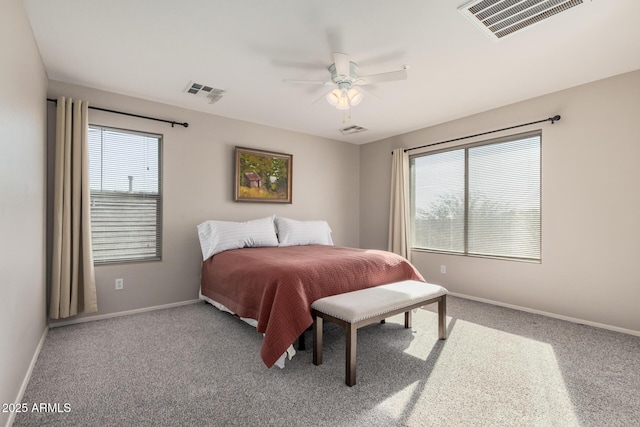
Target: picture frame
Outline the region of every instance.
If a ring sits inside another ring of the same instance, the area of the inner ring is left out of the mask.
[[[235,146],[235,182],[234,201],[241,202],[292,203],[292,171],[293,155],[243,147]]]

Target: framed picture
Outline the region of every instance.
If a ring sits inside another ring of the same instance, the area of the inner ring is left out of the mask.
[[[235,147],[235,201],[261,202],[292,203],[292,155],[240,147]]]

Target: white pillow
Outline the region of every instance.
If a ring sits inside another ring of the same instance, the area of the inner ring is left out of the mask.
[[[280,217],[276,217],[275,221],[278,231],[279,246],[317,245],[329,245],[333,246],[333,242],[331,236],[331,229],[326,221],[299,221]]]
[[[274,226],[274,219],[275,215],[269,217],[243,222],[217,221],[210,220],[202,223],[197,226],[199,239],[204,260],[218,253],[228,250],[249,247],[255,247],[278,246],[278,241]]]

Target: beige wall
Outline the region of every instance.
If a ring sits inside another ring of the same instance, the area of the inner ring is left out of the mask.
[[[0,403],[14,402],[17,397],[33,356],[46,327],[45,310],[45,216],[45,102],[47,79],[22,2],[18,0],[7,0],[0,3],[0,140],[0,367]],[[0,411],[0,425],[5,425],[10,415]]]
[[[369,184],[361,187],[360,230],[362,247],[387,248],[389,193],[382,190],[390,187],[390,151],[397,147],[412,147],[542,119],[559,113],[563,119],[555,124],[538,125],[542,130],[543,181],[542,204],[542,264],[537,264],[418,252],[413,251],[413,262],[429,281],[444,285],[452,292],[609,326],[628,331],[640,332],[640,316],[637,311],[640,297],[640,192],[637,187],[640,182],[640,70],[458,120],[361,146],[361,181]],[[518,132],[537,128],[533,126],[512,131]],[[446,265],[446,274],[439,273],[442,264]]]
[[[243,221],[275,214],[296,219],[326,219],[332,228],[336,245],[359,246],[359,199],[355,196],[359,187],[359,147],[353,145],[254,124],[87,88],[49,81],[49,98],[61,95],[87,100],[90,105],[190,123],[188,128],[98,111],[90,110],[90,123],[163,134],[163,184],[164,188],[163,213],[163,257],[161,261],[96,267],[99,315],[196,299],[198,295],[201,255],[196,230],[197,224],[208,219]],[[233,178],[234,150],[235,145],[293,154],[293,204],[238,203],[233,201]],[[124,278],[124,290],[115,291],[114,278]],[[50,124],[55,111],[51,103]]]

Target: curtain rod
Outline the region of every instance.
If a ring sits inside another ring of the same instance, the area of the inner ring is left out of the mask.
[[[410,148],[404,149],[404,153],[405,152],[428,147],[461,140],[471,138],[488,134],[530,125],[549,121],[553,124],[561,119],[561,115],[555,115],[555,116],[540,120],[508,127],[499,129],[476,134],[457,138],[439,142],[424,145]]]
[[[92,109],[107,112],[123,115],[140,118],[162,122],[171,124],[172,128],[175,125],[180,125],[186,128],[190,125],[186,122],[179,122],[157,118],[141,115],[124,112],[102,108],[89,105],[88,109]],[[47,98],[47,101],[54,102],[57,106],[57,100],[53,99]]]

